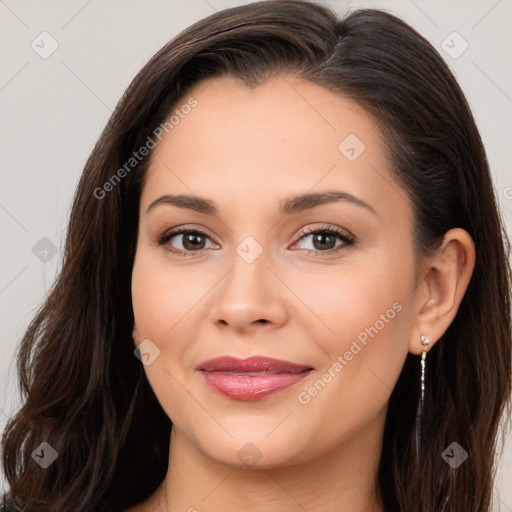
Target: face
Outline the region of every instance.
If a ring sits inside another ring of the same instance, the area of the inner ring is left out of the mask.
[[[185,97],[182,106],[193,97],[198,104],[184,113],[155,147],[141,195],[137,248],[132,277],[135,344],[147,348],[145,371],[158,400],[173,423],[173,430],[200,453],[220,463],[242,466],[245,451],[258,458],[258,466],[268,468],[305,462],[343,448],[364,432],[383,426],[387,404],[406,357],[413,319],[415,255],[413,249],[411,208],[404,191],[393,179],[384,152],[382,137],[370,115],[351,100],[293,76],[286,76],[249,90],[226,76],[200,83]],[[246,375],[248,370],[207,372],[197,369],[204,361],[228,355],[242,360],[256,355],[293,363],[310,369],[299,374],[280,369],[273,375]],[[190,200],[177,204],[170,196],[192,195],[207,199],[206,204]],[[313,194],[309,201],[293,198]]]

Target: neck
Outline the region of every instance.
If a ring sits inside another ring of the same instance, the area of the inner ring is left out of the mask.
[[[383,512],[376,499],[376,482],[381,450],[385,416],[385,411],[362,431],[335,449],[300,464],[267,468],[259,463],[256,467],[228,466],[217,462],[209,457],[195,445],[191,444],[186,436],[173,425],[170,442],[169,470],[160,490],[160,510],[168,512],[199,512],[206,510],[213,512],[236,512],[243,510],[254,512],[295,512],[301,510],[320,510],[327,512]]]

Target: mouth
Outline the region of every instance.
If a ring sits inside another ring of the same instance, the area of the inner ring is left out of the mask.
[[[309,366],[271,358],[257,356],[242,360],[228,355],[203,362],[196,369],[200,372],[204,382],[212,391],[232,399],[243,400],[259,400],[283,390],[304,379],[315,369]]]

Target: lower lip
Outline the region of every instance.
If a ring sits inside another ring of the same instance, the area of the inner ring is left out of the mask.
[[[247,375],[237,375],[226,373],[200,371],[207,385],[213,390],[223,395],[233,399],[244,400],[256,400],[261,399],[285,389],[302,380],[310,374],[312,370],[308,370],[298,373],[283,373],[251,376]]]

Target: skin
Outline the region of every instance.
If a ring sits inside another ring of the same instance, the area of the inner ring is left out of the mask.
[[[132,277],[135,347],[148,338],[161,352],[145,370],[157,398],[173,423],[167,478],[151,497],[130,511],[325,511],[364,512],[383,510],[377,506],[375,486],[388,401],[408,352],[421,355],[420,335],[426,335],[432,347],[453,321],[474,268],[475,250],[471,236],[460,228],[447,232],[438,254],[422,262],[422,274],[416,283],[411,207],[406,193],[392,178],[381,135],[369,114],[350,99],[287,74],[250,90],[226,76],[197,84],[184,101],[193,96],[199,104],[156,145],[141,196],[138,242]],[[233,400],[207,389],[195,368],[200,362],[223,354],[242,358],[260,354],[314,367],[308,379],[263,400],[251,401]],[[307,404],[299,403],[298,394],[309,389],[350,348],[353,340],[397,303],[402,307],[353,357]],[[331,202],[291,215],[279,215],[279,201],[289,196],[328,190],[346,191],[368,203],[376,213],[348,201]],[[164,194],[195,194],[215,201],[219,214],[211,215],[162,203],[147,212],[148,206]],[[348,246],[336,237],[323,246],[311,235],[300,236],[302,227],[321,228],[327,225],[343,229],[356,237],[355,245]],[[197,250],[179,234],[161,246],[154,242],[165,231],[185,224],[206,233]],[[365,150],[352,162],[337,147],[351,133],[365,143]],[[248,235],[256,240],[263,252],[250,264],[235,250]],[[260,458],[250,467],[236,455],[247,442],[256,447]],[[169,247],[189,253],[183,257],[167,251]],[[342,248],[330,254],[321,254],[334,246]]]

